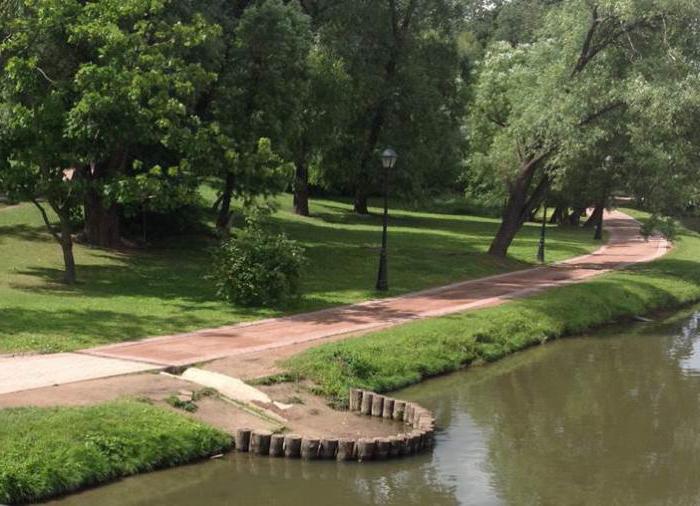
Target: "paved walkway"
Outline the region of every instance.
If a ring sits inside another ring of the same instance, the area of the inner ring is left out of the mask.
[[[17,358],[0,361],[0,392],[8,391],[4,384],[10,377],[16,391],[24,385],[25,389],[110,376],[119,374],[117,364],[122,364],[124,374],[135,372],[140,366],[144,369],[191,365],[216,359],[276,349],[345,334],[355,334],[379,329],[413,320],[497,305],[552,287],[581,281],[631,264],[650,261],[665,254],[669,246],[665,240],[657,238],[646,242],[639,235],[639,224],[630,217],[619,212],[613,212],[606,216],[606,226],[610,239],[608,244],[594,253],[549,266],[464,282],[395,298],[373,301],[294,316],[278,318],[178,335],[161,337],[85,350],[76,354],[66,354],[56,357],[52,366],[52,356],[44,357],[41,380],[34,377],[25,362],[35,358]],[[71,366],[71,357],[89,357],[96,361],[86,370],[76,361],[76,367]],[[99,360],[105,360],[105,372],[100,371]]]

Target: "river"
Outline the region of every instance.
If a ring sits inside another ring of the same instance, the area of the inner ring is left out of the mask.
[[[368,464],[291,461],[235,455],[219,460],[135,477],[54,502],[62,506],[96,505],[107,506],[277,505],[282,506],[349,505],[554,505],[700,505],[700,309],[684,311],[659,323],[618,325],[586,337],[563,340],[525,351],[494,364],[438,378],[397,393],[397,397],[414,400],[435,411],[440,429],[435,449],[429,454],[401,461]]]

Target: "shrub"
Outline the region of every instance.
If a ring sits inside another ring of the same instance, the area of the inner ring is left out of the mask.
[[[303,248],[283,234],[273,234],[264,230],[258,226],[254,225],[237,233],[235,237],[223,241],[215,253],[213,278],[219,295],[229,301],[244,306],[272,306],[288,300],[298,295],[302,267],[305,261]]]
[[[664,217],[654,214],[644,221],[640,229],[640,233],[647,241],[656,231],[672,242],[677,237],[677,225],[675,220],[671,217]]]

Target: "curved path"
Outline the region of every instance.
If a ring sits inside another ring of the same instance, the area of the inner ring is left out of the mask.
[[[373,301],[304,314],[170,336],[160,337],[84,350],[80,353],[0,359],[0,394],[53,385],[175,366],[185,366],[227,357],[244,355],[338,337],[344,334],[358,334],[419,319],[497,305],[553,287],[582,281],[631,264],[651,261],[665,254],[670,246],[664,239],[657,237],[645,242],[639,235],[639,223],[623,213],[611,212],[606,217],[606,226],[610,239],[608,244],[594,253],[552,265],[464,282],[394,298]],[[37,369],[43,372],[37,377]]]

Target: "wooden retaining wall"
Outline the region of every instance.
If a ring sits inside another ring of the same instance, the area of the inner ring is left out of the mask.
[[[434,443],[435,421],[431,412],[415,403],[403,401],[371,392],[351,388],[349,410],[371,416],[403,422],[406,430],[390,437],[349,439],[313,438],[292,434],[273,434],[268,431],[255,431],[243,428],[237,430],[235,436],[235,449],[240,452],[247,452],[261,456],[296,458],[308,460],[322,459],[344,461],[366,461],[399,458],[417,454],[432,447]]]

